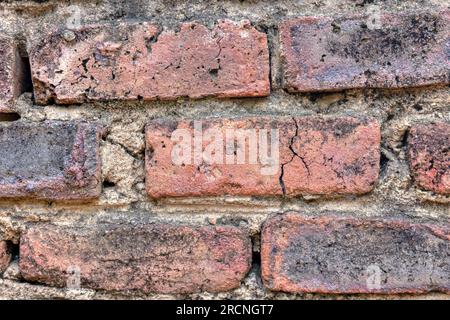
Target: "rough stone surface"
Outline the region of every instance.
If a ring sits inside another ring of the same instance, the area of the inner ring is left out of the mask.
[[[210,120],[200,121],[202,129],[195,129],[195,121],[185,121],[155,120],[147,125],[146,134],[147,147],[146,156],[146,176],[147,190],[150,196],[156,198],[168,196],[235,195],[281,195],[318,194],[322,195],[343,194],[363,194],[372,190],[378,178],[379,160],[380,128],[376,121],[364,120],[348,117],[337,118],[305,117],[258,117],[242,119]],[[197,143],[201,144],[203,152],[213,157],[196,159],[200,153],[195,151]],[[191,140],[187,145],[190,149],[184,149],[185,144],[182,135],[185,131]],[[273,136],[280,143],[272,149],[270,142]],[[256,148],[250,148],[252,139],[248,132],[253,132]],[[194,154],[186,158],[187,162],[179,162],[173,156],[185,159],[183,155]],[[275,162],[265,161],[265,155],[274,156]],[[214,142],[218,136],[221,143],[216,149]],[[245,154],[244,162],[239,160],[239,154]],[[269,144],[264,143],[259,137],[265,136]],[[215,150],[219,151],[215,155],[207,150]],[[279,159],[273,151],[279,149]],[[272,130],[278,131],[278,135],[272,135]],[[262,151],[266,144],[269,152]],[[222,149],[222,156],[216,156]],[[256,158],[251,160],[252,154]]]
[[[0,125],[0,181],[0,198],[30,198],[56,200],[75,200],[90,199],[98,197],[101,191],[101,183],[99,153],[99,143],[101,132],[100,125],[82,122],[71,122],[49,121],[41,124],[28,124],[20,122]]]
[[[237,287],[249,270],[251,263],[251,240],[239,228],[228,226],[206,227],[195,227],[157,223],[137,226],[123,225],[96,226],[96,228],[72,228],[49,226],[40,226],[31,228],[25,232],[21,238],[19,266],[22,276],[27,280],[60,287],[66,285],[68,279],[67,270],[79,270],[81,287],[116,291],[133,290],[161,293],[187,293],[207,291],[215,292],[226,291]]]
[[[5,241],[0,241],[0,275],[6,270],[9,264],[11,259],[11,255],[8,249],[7,244]]]
[[[66,33],[59,31],[54,33],[31,49],[31,60],[36,101],[42,104],[52,100],[62,104],[79,103],[88,100],[171,100],[181,97],[201,98],[206,96],[227,97],[241,97],[266,96],[270,93],[269,76],[269,58],[266,34],[259,32],[247,22],[236,23],[226,20],[218,22],[212,31],[200,24],[194,22],[181,24],[180,31],[159,31],[157,26],[147,23],[86,26],[72,32],[73,39],[68,42]]]
[[[352,88],[396,88],[450,83],[450,66],[448,62],[450,55],[450,11],[432,12],[408,14],[375,14],[363,16],[346,16],[338,18],[324,17],[303,17],[287,21],[280,26],[282,53],[284,61],[284,80],[285,88],[292,92],[329,91]]]
[[[450,124],[444,123],[436,123],[434,124],[419,124],[412,127],[409,133],[408,140],[408,149],[410,169],[415,182],[420,188],[442,194],[450,194]]]
[[[8,112],[12,111],[12,107],[16,98],[19,96],[22,91],[23,85],[23,67],[16,43],[13,38],[6,36],[0,34],[0,112]]]
[[[450,292],[450,229],[446,226],[438,226],[416,223],[407,220],[365,219],[332,216],[322,217],[308,217],[291,213],[274,217],[266,222],[262,231],[262,244],[261,253],[263,282],[269,290],[291,292],[352,293],[417,293],[433,291]]]
[[[69,226],[82,224],[82,228],[94,227],[98,220],[115,222],[118,216],[126,223],[141,223],[139,217],[154,218],[162,222],[196,225],[222,223],[241,225],[248,230],[253,242],[254,258],[259,256],[259,237],[262,223],[274,213],[290,211],[325,215],[330,212],[366,219],[376,216],[388,217],[405,211],[410,218],[448,221],[450,197],[413,187],[409,168],[405,135],[417,123],[450,122],[448,86],[432,86],[391,90],[370,89],[335,92],[291,94],[282,89],[278,25],[283,20],[301,16],[347,16],[355,14],[366,14],[371,7],[378,7],[383,12],[437,12],[448,7],[447,1],[435,0],[376,1],[358,0],[314,0],[294,1],[290,0],[226,1],[204,0],[135,0],[71,1],[67,0],[27,1],[0,1],[0,31],[18,40],[22,57],[26,57],[25,47],[40,41],[51,30],[72,29],[78,13],[83,25],[110,22],[114,24],[120,21],[148,21],[175,31],[185,21],[197,21],[211,29],[217,20],[227,18],[237,22],[248,18],[256,29],[267,34],[271,57],[271,94],[266,98],[222,99],[208,98],[197,100],[184,98],[171,101],[127,101],[89,102],[74,106],[36,105],[30,91],[17,98],[14,108],[23,122],[40,123],[46,120],[73,121],[99,121],[105,129],[105,135],[100,147],[104,188],[98,201],[77,203],[0,199],[0,238],[18,244],[21,232],[30,224],[35,225],[45,222]],[[144,126],[151,119],[165,118],[177,121],[188,119],[295,116],[300,118],[306,115],[331,116],[367,116],[379,122],[382,130],[380,169],[379,179],[372,192],[357,197],[347,196],[332,199],[313,196],[290,197],[227,196],[151,199],[145,190],[144,157]],[[251,299],[448,299],[450,295],[438,293],[410,294],[340,294],[286,293],[267,290],[262,284],[259,260],[255,259],[252,269],[243,280],[240,287],[230,291],[217,293],[201,292],[184,295],[124,293],[90,289],[72,290],[41,285],[21,279],[11,280],[11,272],[15,275],[15,262],[11,263],[0,281],[0,299]]]

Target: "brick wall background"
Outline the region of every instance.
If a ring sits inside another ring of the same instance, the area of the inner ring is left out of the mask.
[[[290,298],[448,298],[450,290],[450,94],[450,9],[445,1],[364,1],[360,0],[278,1],[215,1],[85,0],[81,1],[1,1],[0,6],[0,270],[0,298]],[[261,164],[189,164],[177,167],[171,163],[172,133],[176,128],[195,132],[194,120],[216,129],[273,128],[280,129],[280,162],[275,175],[261,175]]]

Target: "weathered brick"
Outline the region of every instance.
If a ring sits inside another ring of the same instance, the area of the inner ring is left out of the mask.
[[[11,108],[16,98],[21,94],[23,87],[23,73],[24,75],[23,65],[14,39],[7,36],[0,35],[0,112],[7,112],[12,111]]]
[[[265,286],[273,291],[335,293],[417,293],[433,291],[450,292],[450,230],[448,225],[437,225],[418,223],[403,219],[357,218],[332,216],[310,217],[290,213],[269,219],[263,226],[261,255],[262,263],[262,275]]]
[[[203,130],[195,130],[195,122],[187,120],[175,121],[164,119],[151,121],[146,127],[146,175],[147,191],[152,198],[172,196],[245,195],[265,196],[285,194],[289,196],[304,194],[330,195],[335,194],[363,194],[372,190],[378,178],[379,172],[379,160],[380,128],[376,121],[346,117],[339,118],[317,117],[260,117],[256,118],[205,120],[201,122]],[[226,133],[233,129],[235,136],[245,136],[241,130],[254,129],[257,141],[260,134],[271,141],[271,130],[278,130],[278,137],[274,136],[274,141],[279,141],[278,149],[268,146],[269,153],[263,151],[264,141],[253,151],[249,152],[249,140],[241,141]],[[216,155],[223,151],[223,156],[210,159],[192,156],[195,150],[195,132],[203,132],[203,141],[198,143],[205,151],[213,145],[214,131],[223,143],[217,147]],[[188,135],[190,149],[183,149],[184,143],[180,136],[185,133]],[[261,155],[275,155],[274,150],[278,150],[279,157],[274,156],[272,162],[266,161]],[[189,156],[182,162],[172,156],[182,154],[180,148]],[[238,162],[239,154],[245,154],[245,161]],[[258,158],[250,161],[252,155]]]
[[[81,122],[71,122],[49,121],[42,123],[25,123],[17,122],[0,125],[0,181],[0,198],[32,198],[54,200],[77,200],[94,198],[99,196],[101,188],[99,145],[101,130],[100,125]]]
[[[11,259],[11,255],[7,246],[7,243],[4,241],[0,241],[0,275],[5,271],[9,264]]]
[[[408,136],[408,150],[410,169],[416,185],[423,189],[442,194],[450,194],[450,124],[444,123],[434,123],[432,124],[419,124],[412,127]]]
[[[331,91],[352,88],[395,88],[450,83],[450,67],[448,61],[450,53],[450,10],[436,13],[384,14],[378,16],[354,16],[337,18],[325,17],[305,17],[289,20],[281,24],[280,33],[284,66],[284,84],[286,89],[292,92],[323,91]]]
[[[149,23],[141,23],[110,25],[89,25],[76,30],[64,30],[53,33],[31,48],[30,57],[31,61],[36,101],[42,105],[53,99],[60,104],[80,103],[87,100],[171,100],[181,97],[199,98],[208,96],[225,97],[238,97],[267,96],[270,90],[269,79],[269,58],[266,35],[258,31],[245,21],[238,24],[227,20],[218,22],[212,30],[195,22],[182,24],[179,32],[165,31],[159,32],[158,27]]]
[[[162,223],[142,223],[138,225],[97,225],[91,228],[85,226],[81,227],[36,226],[29,228],[21,237],[19,266],[22,276],[27,280],[60,287],[65,286],[68,279],[67,270],[79,271],[81,287],[116,291],[135,290],[147,293],[186,293],[206,291],[215,292],[225,291],[238,287],[251,266],[251,242],[248,236],[238,228],[230,226],[204,227],[195,227]]]

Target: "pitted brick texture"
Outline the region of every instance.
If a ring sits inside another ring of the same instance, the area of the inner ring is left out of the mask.
[[[321,117],[263,117],[251,118],[201,121],[202,129],[197,131],[204,137],[201,142],[195,136],[195,121],[154,120],[147,125],[146,134],[146,181],[148,194],[154,198],[174,196],[237,195],[282,195],[293,196],[303,194],[331,195],[336,194],[363,194],[372,190],[378,178],[379,172],[379,159],[380,129],[377,121],[347,117],[337,118]],[[221,159],[201,157],[197,163],[195,158],[188,156],[186,164],[174,161],[174,156],[186,154],[195,152],[195,144],[199,143],[205,153],[216,149],[213,143],[218,136],[223,145],[216,148],[219,152],[223,147]],[[270,142],[272,138],[271,130],[278,130],[278,138],[279,161],[271,163],[264,159],[266,155],[274,155]],[[257,148],[250,152],[250,139],[244,141],[242,137],[252,137],[244,130],[254,130]],[[183,132],[187,133],[189,151],[183,148],[186,144],[180,136]],[[238,153],[245,153],[245,162],[238,163]],[[264,143],[259,137],[262,133],[270,144]],[[267,146],[269,152],[263,151],[262,146]],[[256,157],[252,163],[250,159],[251,155]],[[232,157],[231,163],[226,157]]]
[[[436,13],[392,14],[381,14],[379,18],[373,15],[365,16],[351,16],[338,18],[324,17],[305,17],[289,20],[280,25],[281,48],[284,64],[284,84],[286,89],[292,92],[331,91],[353,88],[388,88],[413,87],[434,84],[450,84],[450,67],[449,63],[450,51],[450,10]]]
[[[26,123],[18,122],[0,125],[0,181],[0,198],[29,198],[53,200],[85,200],[98,197],[101,191],[101,183],[99,151],[99,143],[101,132],[100,125],[82,122],[70,122],[48,121],[43,123]]]
[[[26,280],[62,287],[66,285],[68,278],[67,270],[78,270],[80,275],[81,287],[114,291],[137,290],[142,292],[171,293],[186,293],[206,291],[215,292],[225,291],[238,287],[251,266],[251,240],[239,228],[228,226],[206,227],[192,227],[185,225],[174,225],[162,223],[135,226],[129,225],[115,225],[75,228],[48,226],[37,226],[26,231],[21,238],[20,255],[20,272]]]
[[[416,185],[423,189],[442,194],[450,194],[450,124],[446,123],[435,123],[433,124],[422,124],[414,125],[409,132],[408,141],[408,150],[410,169]]]
[[[23,86],[23,66],[17,47],[15,40],[13,38],[6,36],[0,34],[0,112],[11,112],[15,99],[21,94]]]
[[[265,286],[270,290],[290,292],[349,293],[420,293],[434,291],[450,293],[450,229],[448,225],[443,226],[417,223],[407,220],[342,217],[330,215],[326,217],[308,217],[292,213],[274,217],[268,220],[263,227],[261,256],[262,264],[262,275]]]
[[[52,100],[62,104],[79,103],[92,100],[100,101],[109,100],[173,100],[179,97],[199,98],[208,96],[225,97],[243,97],[266,96],[270,93],[269,76],[269,58],[266,35],[258,31],[245,21],[238,23],[225,20],[218,22],[212,30],[195,22],[181,24],[180,31],[159,31],[158,27],[149,23],[120,24],[116,26],[108,25],[94,25],[82,27],[78,30],[64,30],[53,33],[39,43],[32,47],[30,56],[32,67],[36,101],[42,105]]]

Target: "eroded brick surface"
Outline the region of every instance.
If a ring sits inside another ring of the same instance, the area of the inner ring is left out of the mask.
[[[7,244],[5,241],[0,241],[0,275],[5,271],[9,264],[11,259],[11,255],[8,249]]]
[[[409,133],[408,140],[408,149],[410,169],[415,182],[420,188],[442,194],[450,194],[450,124],[444,123],[435,123],[433,124],[419,124],[412,127]]]
[[[378,178],[379,170],[379,160],[380,128],[376,121],[349,117],[335,118],[307,117],[290,118],[286,117],[261,117],[257,118],[193,121],[152,120],[146,127],[146,181],[148,194],[154,198],[173,196],[238,195],[281,195],[318,194],[322,195],[343,194],[363,194],[372,190]],[[255,133],[256,148],[250,153],[250,139],[244,141],[241,137],[248,137],[251,130]],[[195,145],[200,145],[205,154],[210,154],[212,149],[222,156],[202,157]],[[273,149],[270,143],[272,137],[279,142]],[[223,144],[217,147],[214,143],[216,135]],[[239,154],[245,154],[244,161],[239,162]],[[259,139],[260,135],[265,136],[269,144]],[[200,124],[201,128],[196,130],[195,123]],[[202,141],[196,138],[199,131]],[[274,150],[278,150],[279,157],[275,156]],[[267,146],[268,152],[263,150],[262,146]],[[187,140],[181,137],[187,133]],[[271,135],[274,129],[277,135]]]
[[[259,32],[247,22],[237,23],[226,20],[218,22],[212,30],[197,23],[183,23],[179,31],[159,31],[155,25],[144,23],[109,25],[91,25],[75,30],[62,30],[51,34],[40,43],[32,47],[30,56],[32,67],[36,101],[42,105],[52,100],[62,104],[79,103],[88,100],[137,100],[174,99],[181,97],[201,98],[206,96],[235,97],[265,96],[269,94],[269,58],[266,34]]]
[[[248,236],[238,228],[229,226],[205,227],[194,227],[161,223],[135,225],[99,225],[92,227],[73,228],[50,226],[38,226],[30,228],[22,235],[20,249],[20,272],[25,279],[54,286],[65,286],[68,279],[67,270],[77,270],[80,276],[81,286],[87,288],[110,290],[136,290],[144,292],[171,293],[185,293],[206,291],[215,292],[225,291],[238,287],[251,266],[251,242]]]
[[[447,224],[442,226],[416,223],[400,219],[393,220],[368,218],[362,219],[332,216],[322,217],[308,217],[292,213],[270,218],[263,227],[261,256],[262,264],[262,276],[266,287],[273,291],[335,293],[416,293],[434,291],[450,292],[450,229]]]
[[[337,18],[325,17],[305,17],[289,20],[281,24],[280,31],[284,64],[284,80],[285,88],[292,92],[323,91],[368,87],[381,88],[392,88],[418,86],[433,84],[450,84],[450,67],[449,63],[450,51],[450,10],[434,13],[429,12],[410,14],[384,14],[379,16],[354,16]]]
[[[10,112],[15,99],[20,95],[23,87],[23,66],[14,39],[0,34],[0,112]]]
[[[101,184],[99,152],[99,144],[101,129],[97,124],[93,124],[81,122],[71,122],[50,121],[42,123],[25,123],[17,122],[0,125],[0,181],[0,198],[31,198],[55,200],[72,200],[91,199],[99,196],[101,189]]]

